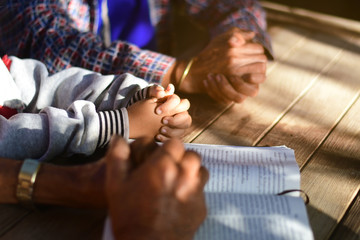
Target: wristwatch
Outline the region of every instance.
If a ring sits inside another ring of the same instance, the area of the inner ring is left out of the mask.
[[[16,195],[17,198],[20,203],[26,206],[32,206],[32,196],[34,185],[38,171],[39,171],[41,164],[41,162],[33,159],[25,159],[21,167],[18,177],[18,182],[17,186]]]

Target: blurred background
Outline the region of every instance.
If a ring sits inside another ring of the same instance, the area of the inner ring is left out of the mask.
[[[268,0],[268,2],[272,2],[286,5],[294,7],[302,8],[323,13],[327,14],[334,15],[349,19],[360,20],[360,0]]]

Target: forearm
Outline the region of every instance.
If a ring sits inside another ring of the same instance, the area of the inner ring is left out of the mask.
[[[23,161],[19,161],[5,158],[0,158],[0,203],[17,203],[16,192],[17,181],[18,175],[22,162]]]
[[[189,59],[177,59],[172,65],[169,69],[165,74],[162,81],[161,85],[166,88],[168,85],[168,84],[172,83],[175,87],[175,90],[180,90],[179,87],[179,82],[181,78],[188,63]],[[182,90],[187,90],[184,92],[191,92],[190,89],[186,89],[182,88]]]
[[[51,108],[45,108],[41,114],[31,114],[21,113],[17,114],[10,119],[6,119],[0,116],[0,127],[3,138],[0,142],[0,157],[4,157],[14,159],[19,159],[32,158],[42,160],[40,161],[49,160],[63,154],[71,155],[77,153],[89,155],[95,151],[99,137],[99,118],[93,105],[91,109],[91,104],[87,104],[83,101],[77,104],[72,110],[66,111],[61,109]]]
[[[92,168],[96,163],[80,166],[60,166],[49,164],[43,164],[38,174],[34,188],[33,199],[35,203],[67,206],[76,207],[105,207],[106,201],[103,189],[104,179],[104,175],[101,168]]]
[[[103,189],[104,179],[104,169],[100,162],[81,166],[74,166],[70,167],[64,166],[59,166],[45,163],[41,165],[35,181],[33,193],[33,202],[37,204],[43,204],[58,205],[76,207],[104,207],[106,204]],[[0,203],[18,203],[16,196],[16,190],[19,172],[23,161],[4,158],[0,158]],[[101,167],[95,167],[95,165],[99,165]]]

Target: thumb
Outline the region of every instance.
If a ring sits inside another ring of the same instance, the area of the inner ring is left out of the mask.
[[[242,31],[241,34],[246,41],[248,41],[252,40],[255,36],[255,32],[249,31]]]
[[[250,31],[239,31],[241,30],[234,32],[230,39],[229,38],[229,43],[231,47],[239,47],[246,43],[247,42],[251,40],[255,37],[255,33]]]

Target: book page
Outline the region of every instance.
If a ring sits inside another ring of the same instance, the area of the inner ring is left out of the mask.
[[[205,192],[221,192],[244,193],[275,194],[279,193],[285,190],[294,189],[300,189],[300,174],[298,166],[295,159],[294,151],[286,147],[248,147],[228,146],[216,145],[194,144],[185,144],[186,148],[198,152],[202,157],[202,163],[208,169],[210,176],[209,180],[205,188]],[[297,192],[293,194],[299,195]]]
[[[269,195],[254,194],[224,193],[206,193],[206,198],[208,209],[208,215],[205,221],[197,232],[195,238],[197,240],[213,240],[254,239],[260,240],[263,239],[275,239],[310,240],[314,238],[307,217],[305,206],[303,200],[298,197]]]

